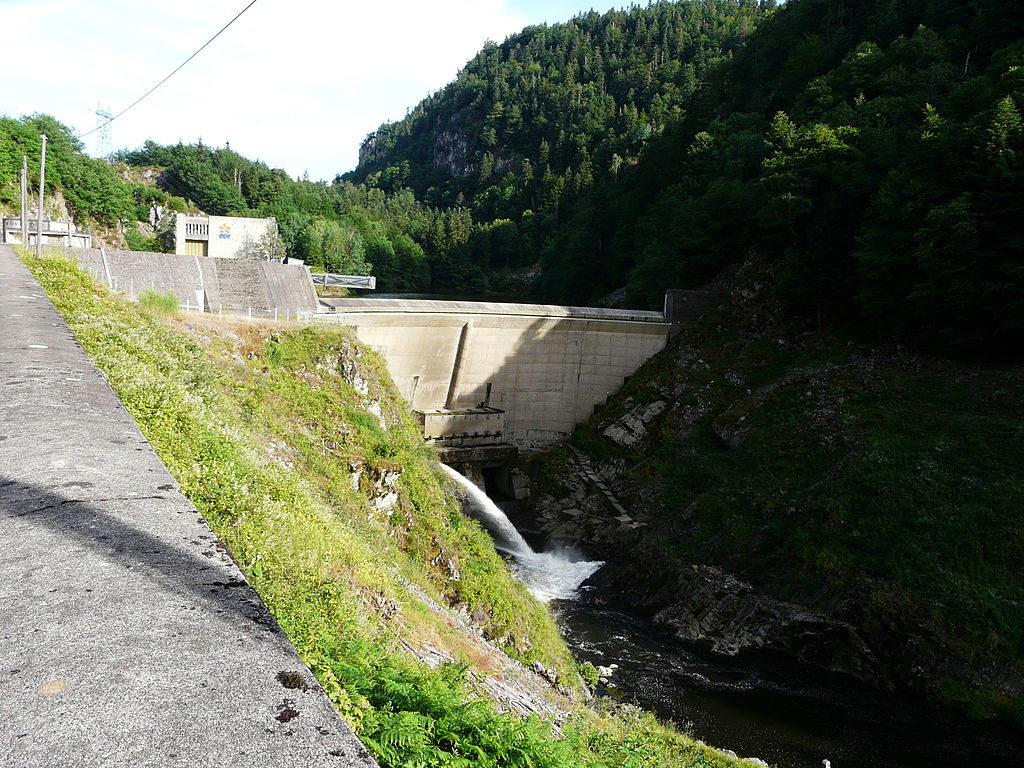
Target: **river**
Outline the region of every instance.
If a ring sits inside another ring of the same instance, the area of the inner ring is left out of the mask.
[[[848,676],[822,671],[776,653],[746,653],[733,657],[716,654],[675,638],[666,630],[628,613],[598,604],[584,580],[601,565],[563,547],[551,545],[513,501],[496,504],[458,473],[452,474],[467,491],[466,509],[489,529],[499,550],[509,557],[514,573],[540,598],[549,602],[571,649],[580,661],[619,666],[599,693],[635,703],[681,725],[702,741],[747,757],[758,757],[780,768],[820,768],[826,758],[834,768],[960,768],[971,765],[1024,765],[1024,735],[994,723],[974,721],[915,699],[882,693]]]
[[[835,768],[847,766],[862,768],[961,768],[972,765],[1000,766],[1024,763],[1024,737],[996,724],[973,721],[914,699],[884,694],[846,675],[830,673],[801,664],[779,653],[747,653],[732,657],[714,654],[676,639],[663,629],[627,614],[602,607],[588,599],[585,587],[577,601],[559,600],[552,605],[568,643],[578,659],[602,665],[619,664],[606,692],[631,701],[688,728],[696,737],[715,746],[731,749],[742,756],[756,756],[782,768],[820,768],[824,758]]]

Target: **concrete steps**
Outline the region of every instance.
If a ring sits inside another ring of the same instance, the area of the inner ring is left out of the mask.
[[[274,310],[268,293],[261,262],[244,259],[224,259],[208,259],[204,263],[214,268],[219,286],[219,299],[225,311],[245,315],[251,307],[253,316],[273,316]],[[215,311],[219,307],[210,307]]]

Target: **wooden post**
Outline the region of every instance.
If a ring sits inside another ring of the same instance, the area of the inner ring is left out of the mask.
[[[40,255],[40,250],[43,230],[42,228],[45,182],[45,169],[46,147],[47,135],[41,134],[42,143],[41,148],[39,195],[39,205],[37,221],[37,237],[35,251],[37,259]]]

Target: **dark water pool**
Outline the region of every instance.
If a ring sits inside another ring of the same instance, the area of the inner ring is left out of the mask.
[[[757,756],[781,768],[821,768],[823,759],[829,759],[833,768],[917,768],[964,768],[968,766],[1024,766],[1024,735],[992,723],[971,721],[954,713],[932,707],[918,700],[884,694],[847,676],[821,671],[802,665],[781,654],[759,653],[725,657],[682,643],[661,627],[593,603],[584,590],[578,601],[560,601],[553,606],[569,645],[579,659],[606,666],[618,663],[608,693],[640,705],[689,728],[695,736],[715,746],[730,749],[745,757]]]

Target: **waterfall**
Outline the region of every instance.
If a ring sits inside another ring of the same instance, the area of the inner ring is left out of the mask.
[[[533,550],[500,508],[496,506],[486,494],[461,474],[447,465],[441,464],[442,470],[452,477],[465,492],[467,511],[482,523],[494,539],[496,548],[509,554],[513,559],[513,573],[537,599],[545,602],[555,599],[572,599],[581,583],[604,564],[600,561],[587,561],[575,559],[572,552],[560,546],[540,553]]]
[[[475,517],[484,525],[494,538],[496,547],[516,557],[536,554],[500,508],[496,506],[484,492],[460,473],[445,464],[440,464],[441,468],[459,484],[466,494],[466,499],[473,511],[477,513]]]

